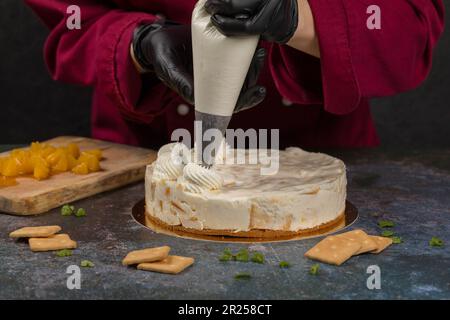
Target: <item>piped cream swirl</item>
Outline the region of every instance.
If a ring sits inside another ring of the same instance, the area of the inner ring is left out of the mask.
[[[158,158],[154,166],[153,174],[152,179],[155,180],[177,180],[177,178],[183,174],[183,170],[185,166],[189,161],[190,150],[183,144],[179,143],[174,143],[162,147],[158,153]]]
[[[171,157],[170,153],[167,153],[158,158],[155,164],[153,171],[152,179],[156,181],[157,180],[176,180],[179,176],[183,174],[184,163],[176,163]]]
[[[183,171],[183,175],[182,179],[179,179],[179,183],[184,187],[186,191],[194,193],[201,193],[204,191],[208,191],[217,190],[221,189],[224,183],[222,176],[213,169],[208,169],[194,163],[189,163],[184,167]]]

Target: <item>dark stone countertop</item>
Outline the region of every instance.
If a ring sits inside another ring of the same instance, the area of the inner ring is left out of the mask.
[[[62,217],[57,209],[40,216],[22,217],[0,214],[0,299],[185,299],[450,299],[450,150],[409,150],[405,152],[373,149],[330,153],[340,157],[348,164],[348,198],[359,210],[360,218],[351,228],[361,228],[370,234],[379,234],[378,219],[389,219],[396,223],[394,231],[405,242],[390,247],[380,255],[368,254],[354,257],[339,267],[321,264],[319,275],[313,276],[308,272],[311,265],[317,263],[303,257],[304,253],[316,243],[318,239],[266,244],[229,244],[181,239],[154,233],[135,222],[131,215],[132,206],[144,197],[144,187],[141,183],[79,201],[75,205],[86,209],[89,215],[84,218]],[[121,259],[131,250],[168,244],[172,249],[172,253],[195,257],[196,261],[191,268],[176,276],[140,271],[122,266]],[[59,258],[53,253],[32,253],[25,242],[18,242],[8,238],[9,232],[23,226],[59,224],[79,245],[71,257]],[[221,263],[217,259],[225,247],[236,251],[241,248],[256,248],[264,253],[267,261],[264,265],[237,262]],[[95,262],[95,268],[82,268],[81,290],[68,290],[66,268],[71,264],[79,265],[84,258]],[[371,265],[378,265],[381,270],[381,290],[370,290],[366,288],[367,268]],[[445,246],[441,248],[430,247],[428,242],[433,235],[445,240]],[[251,280],[235,280],[234,275],[239,272],[251,272]],[[280,269],[277,264],[282,260],[290,261],[290,269]]]

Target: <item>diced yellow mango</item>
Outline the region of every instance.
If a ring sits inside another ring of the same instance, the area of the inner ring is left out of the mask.
[[[41,180],[46,179],[50,176],[50,169],[46,161],[41,157],[36,157],[33,175],[35,179]]]
[[[66,149],[67,153],[74,157],[74,158],[78,158],[80,155],[80,150],[77,144],[73,143],[71,143],[67,145]]]
[[[58,149],[56,150],[47,156],[45,158],[48,164],[48,165],[52,166],[52,167],[56,165],[64,155],[64,150],[60,149]]]
[[[56,172],[64,172],[68,171],[69,167],[67,156],[68,155],[64,154],[60,157],[59,161],[51,168]]]
[[[77,167],[78,162],[77,162],[76,158],[69,154],[68,156],[67,154],[68,166],[68,170],[72,170],[76,165]]]
[[[7,177],[15,177],[19,175],[20,166],[20,162],[18,162],[17,158],[9,158],[3,163],[2,167],[2,171],[1,174]]]
[[[95,172],[100,171],[100,166],[99,161],[96,156],[86,152],[82,152],[79,159],[78,158],[78,163],[86,163],[87,166],[90,172]]]
[[[16,149],[11,151],[7,157],[0,158],[0,186],[16,183],[14,177],[32,174],[35,179],[41,180],[49,178],[52,172],[57,173],[71,171],[76,174],[86,174],[100,170],[100,161],[102,158],[102,150],[98,149],[88,150],[84,152],[80,152],[79,146],[75,143],[71,143],[65,146],[56,147],[46,143],[32,142],[29,148]]]
[[[93,155],[97,157],[96,158],[100,161],[101,160],[103,156],[102,151],[101,149],[94,149],[90,150],[83,151],[85,152]]]
[[[42,155],[42,157],[46,158],[51,154],[55,152],[58,149],[52,146],[49,145],[47,146],[40,151],[40,155]]]
[[[73,168],[72,171],[74,173],[80,175],[85,175],[89,173],[89,170],[87,164],[83,162],[84,163],[80,163]]]

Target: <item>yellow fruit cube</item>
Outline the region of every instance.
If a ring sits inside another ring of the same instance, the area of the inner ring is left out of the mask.
[[[57,164],[56,164],[51,168],[56,172],[64,172],[68,171],[69,167],[67,156],[68,155],[63,154],[60,158]]]
[[[18,158],[9,158],[5,160],[2,166],[2,170],[1,174],[7,177],[14,177],[18,175],[19,173],[19,168],[21,164],[20,163],[17,159]]]
[[[75,166],[77,166],[78,163],[75,157],[73,157],[70,153],[68,156],[67,154],[68,166],[68,170],[72,170]]]
[[[78,163],[86,163],[90,172],[95,172],[100,171],[100,166],[98,158],[96,156],[86,152],[82,152],[79,159],[78,158]]]
[[[35,163],[33,175],[35,179],[40,180],[47,179],[50,175],[50,169],[48,165],[44,159],[39,157],[37,157]]]
[[[85,175],[89,173],[89,170],[87,164],[83,162],[84,163],[80,163],[72,169],[72,172],[79,175]]]
[[[94,149],[90,150],[86,150],[85,152],[90,154],[96,156],[96,157],[99,161],[101,160],[103,156],[102,154],[102,150],[100,149]]]
[[[66,148],[66,152],[75,158],[78,158],[80,155],[80,150],[77,144],[73,143],[69,143]]]

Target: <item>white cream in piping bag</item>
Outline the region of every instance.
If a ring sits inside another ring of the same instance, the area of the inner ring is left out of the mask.
[[[228,117],[232,115],[236,105],[253,57],[259,41],[259,36],[227,37],[222,34],[214,27],[210,21],[211,16],[205,11],[204,6],[207,0],[200,0],[195,7],[192,17],[192,36],[194,79],[195,103],[195,110],[203,113]]]
[[[232,116],[259,41],[259,36],[238,36],[228,37],[219,32],[211,22],[211,17],[204,8],[206,0],[200,0],[195,7],[192,16],[192,38],[195,106],[195,119],[199,122],[204,133],[212,129],[224,135]],[[214,164],[213,156],[205,151],[207,145],[203,142],[196,155],[201,165],[210,166]],[[199,144],[203,137],[196,136],[195,141]]]

